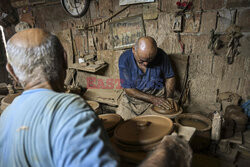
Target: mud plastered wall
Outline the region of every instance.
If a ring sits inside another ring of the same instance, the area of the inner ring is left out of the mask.
[[[12,8],[9,1],[5,0],[2,0],[0,4],[0,8],[1,18],[0,24],[3,28],[3,32],[5,36],[6,41],[7,40],[15,33],[14,30],[14,25],[11,25],[12,22],[8,22],[8,25],[7,23],[2,20],[4,20],[3,13],[7,14],[11,17],[6,17],[9,18],[13,18],[18,14],[14,13],[15,9]],[[6,55],[5,48],[2,36],[2,34],[0,31],[0,72],[1,70],[0,79],[0,83],[6,82],[4,83],[10,83],[11,81],[8,75],[6,68],[5,68],[7,60]],[[15,16],[11,16],[14,15],[16,15]],[[5,19],[7,20],[9,19]]]
[[[236,93],[242,96],[243,101],[249,100],[250,88],[250,57],[250,1],[244,0],[192,0],[193,9],[186,11],[183,17],[183,30],[180,34],[180,39],[186,47],[183,52],[177,35],[172,29],[177,10],[176,0],[159,0],[154,3],[132,5],[120,14],[113,18],[111,21],[117,20],[131,16],[147,13],[149,9],[152,10],[151,15],[157,15],[154,19],[144,20],[146,34],[155,38],[159,47],[169,54],[176,68],[179,85],[179,89],[182,85],[187,61],[187,56],[190,55],[189,79],[190,79],[190,102],[195,106],[217,106],[214,108],[205,107],[204,112],[208,112],[212,110],[219,110],[219,105],[216,105],[216,97],[219,92],[229,92]],[[119,57],[123,50],[114,51],[112,45],[112,41],[108,24],[91,31],[83,32],[74,28],[78,25],[86,26],[97,23],[112,15],[117,11],[124,7],[119,5],[119,0],[96,0],[91,2],[89,10],[86,15],[79,19],[74,19],[66,14],[60,4],[49,6],[37,6],[32,8],[34,16],[36,20],[35,26],[46,29],[53,32],[57,32],[71,28],[74,41],[78,49],[76,56],[80,57],[87,54],[96,53],[99,59],[102,59],[109,64],[108,68],[97,74],[78,71],[77,76],[77,82],[83,86],[86,86],[86,77],[91,76],[104,79],[111,78],[119,78],[118,65],[117,65]],[[231,40],[227,33],[231,30],[227,28],[233,25],[240,27],[240,32],[243,36],[239,39],[240,45],[238,48],[239,54],[235,56],[232,64],[227,63],[228,44]],[[216,50],[217,54],[216,56],[208,47],[211,40],[211,30],[215,29],[215,34],[219,35],[223,45],[220,49]],[[86,40],[86,35],[92,37]]]

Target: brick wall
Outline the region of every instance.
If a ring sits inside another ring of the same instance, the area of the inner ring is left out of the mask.
[[[231,92],[239,94],[245,100],[249,99],[250,91],[250,60],[249,56],[250,52],[250,0],[193,0],[193,9],[185,14],[183,30],[180,34],[182,42],[185,44],[185,50],[183,54],[175,32],[172,31],[172,27],[176,10],[177,12],[176,0],[158,0],[158,15],[157,19],[149,20],[144,20],[146,34],[155,38],[160,48],[170,55],[176,67],[177,74],[179,81],[179,85],[181,85],[185,70],[187,55],[190,54],[190,64],[189,79],[191,80],[190,97],[190,102],[196,105],[204,106],[216,103],[217,91],[222,92]],[[122,51],[116,51],[112,50],[111,40],[108,25],[102,27],[98,27],[95,31],[88,32],[88,36],[93,36],[93,39],[86,41],[86,33],[73,29],[77,25],[83,25],[97,23],[123,7],[119,6],[119,0],[101,0],[97,1],[91,1],[90,8],[87,14],[80,19],[75,19],[67,15],[63,10],[60,4],[49,6],[37,6],[32,8],[36,21],[36,27],[44,28],[50,31],[58,32],[72,27],[73,36],[76,43],[78,56],[90,53],[97,53],[98,57],[109,63],[108,69],[103,73],[93,76],[102,77],[118,77],[118,73],[117,62]],[[226,57],[228,40],[227,32],[228,26],[235,24],[241,27],[241,32],[243,36],[240,40],[239,54],[234,59],[233,64],[229,65]],[[210,31],[215,28],[215,33],[220,34],[220,38],[225,46],[218,50],[218,55],[215,55],[207,48],[210,41]],[[143,14],[143,4],[140,4],[131,6],[113,19],[112,21],[125,17]],[[94,75],[84,72],[78,72],[78,82],[84,86],[86,83],[86,77]],[[96,49],[92,44],[95,39]],[[86,42],[89,42],[88,49]]]

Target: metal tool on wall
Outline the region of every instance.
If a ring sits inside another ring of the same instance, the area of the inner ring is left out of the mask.
[[[227,55],[226,53],[227,61],[228,64],[232,64],[234,60],[234,57],[240,54],[239,50],[238,52],[238,47],[240,47],[240,44],[239,39],[243,36],[240,32],[234,31],[233,31],[229,34],[230,40],[227,46],[228,48]]]
[[[183,55],[184,53],[184,49],[185,45],[184,44],[181,40],[180,32],[182,32],[182,15],[178,15],[180,16],[175,16],[175,20],[173,24],[172,29],[175,33],[176,31],[177,36],[177,40],[180,45],[182,52]]]
[[[211,52],[215,55],[217,55],[216,50],[221,49],[219,48],[223,47],[223,43],[220,39],[220,34],[215,34],[215,30],[213,28],[210,32],[210,41],[208,46],[208,50],[209,48]]]
[[[180,32],[182,32],[183,28],[183,16],[185,16],[185,12],[192,9],[193,6],[192,2],[185,1],[183,2],[178,1],[177,3],[176,1],[177,8],[180,9],[182,9],[177,12],[176,12],[174,20],[172,27],[172,30],[177,33],[177,38],[178,42],[180,45],[182,52],[182,54],[184,54],[185,48],[185,46],[181,39]]]
[[[180,32],[177,33],[177,38],[178,42],[180,45],[182,52],[183,55],[185,51],[185,45],[182,41],[181,39]]]
[[[181,32],[182,30],[182,15],[177,15],[176,17],[175,15],[174,22],[172,28],[173,31],[176,32]]]
[[[185,102],[187,98],[189,90],[190,89],[189,86],[190,81],[188,81],[189,67],[189,63],[190,55],[192,51],[193,50],[191,50],[187,58],[187,62],[186,69],[184,77],[183,88],[181,92],[180,99],[179,97],[178,104],[180,106],[182,106]],[[185,101],[184,100],[185,98]]]
[[[230,39],[228,44],[227,46],[228,50],[226,55],[228,64],[232,64],[234,60],[234,57],[240,54],[239,50],[238,49],[240,46],[240,41],[239,41],[242,36],[243,38],[243,34],[241,32],[241,27],[237,26],[236,23],[237,10],[236,9],[233,13],[231,20],[231,26],[230,26],[226,29],[227,37]]]

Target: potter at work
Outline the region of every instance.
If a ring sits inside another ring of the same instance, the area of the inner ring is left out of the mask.
[[[66,63],[66,56],[62,46],[57,37],[41,29],[29,29],[17,33],[9,40],[7,44],[8,62],[6,68],[16,81],[20,82],[24,89],[23,93],[14,99],[12,103],[6,108],[0,118],[0,166],[64,166],[119,166],[119,159],[116,153],[112,149],[106,132],[105,132],[100,119],[99,120],[93,110],[79,95],[63,93],[64,89],[63,82],[65,77]],[[149,163],[155,163],[155,166],[159,166],[155,160],[149,159]],[[165,161],[166,156],[164,152],[160,161]],[[190,166],[190,161],[184,161],[185,166]],[[165,146],[159,147],[160,150],[167,150]],[[169,140],[162,140],[163,144]],[[143,163],[147,163],[147,160]]]
[[[149,106],[152,104],[157,107],[170,110],[174,108],[173,101],[168,98],[173,97],[175,86],[175,75],[172,68],[170,60],[164,51],[157,47],[156,41],[151,37],[142,37],[137,40],[135,45],[131,49],[124,52],[121,56],[119,60],[119,68],[121,84],[125,91],[125,93],[122,97],[117,113],[121,115],[124,119],[128,119],[142,114],[147,115],[151,114]]]

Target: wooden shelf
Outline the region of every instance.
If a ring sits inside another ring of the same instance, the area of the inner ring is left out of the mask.
[[[101,65],[97,65],[93,64],[95,65],[82,66],[79,64],[75,64],[77,63],[73,64],[68,68],[70,68],[83,71],[94,73],[106,67],[107,65],[107,63]]]

